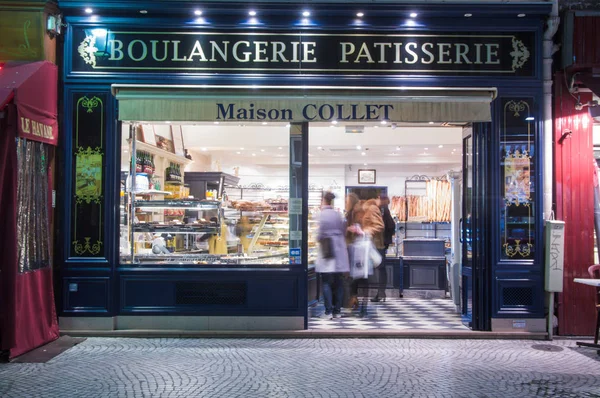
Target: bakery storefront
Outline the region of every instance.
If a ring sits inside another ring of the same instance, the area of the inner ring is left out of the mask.
[[[60,5],[65,14],[63,126],[61,210],[60,325],[62,330],[182,329],[195,330],[298,330],[310,328],[310,319],[319,303],[319,279],[314,270],[320,201],[324,190],[336,193],[335,207],[342,213],[349,192],[368,199],[387,193],[397,230],[385,260],[384,295],[399,297],[418,290],[440,290],[455,307],[459,321],[472,330],[503,330],[508,323],[529,331],[543,330],[544,316],[541,192],[541,46],[543,22],[548,9],[545,4],[477,6],[478,14],[465,13],[465,7],[425,6],[416,11],[405,6],[360,4],[312,7],[309,11],[292,5],[256,4],[254,9],[211,4],[203,8],[169,8],[166,14],[156,5],[131,5],[118,9],[81,10],[76,2],[62,1]],[[441,251],[421,264],[424,253],[411,256],[409,251],[424,245]]]

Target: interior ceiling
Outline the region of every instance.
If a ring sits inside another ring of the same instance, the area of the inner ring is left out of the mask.
[[[346,165],[350,164],[374,166],[380,164],[394,164],[453,165],[461,163],[462,126],[454,125],[406,123],[394,125],[377,123],[366,124],[350,123],[309,123],[309,159],[311,165]],[[197,123],[182,125],[184,147],[198,153],[211,157],[213,161],[217,160],[223,165],[237,165],[241,163],[249,163],[259,165],[287,165],[289,156],[289,127],[284,123],[250,123],[243,125],[231,123]],[[153,124],[155,134],[169,136],[173,123]],[[348,133],[346,127],[363,133]]]

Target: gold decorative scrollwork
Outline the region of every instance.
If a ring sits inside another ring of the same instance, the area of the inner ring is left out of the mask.
[[[102,200],[102,177],[103,155],[101,148],[97,147],[93,149],[90,147],[85,148],[79,147],[76,153],[75,196],[77,204],[87,203],[88,204],[92,203],[101,204]]]
[[[525,258],[530,256],[534,245],[530,243],[520,244],[521,240],[515,240],[514,246],[507,243],[504,244],[505,254],[509,257],[514,257],[518,255]]]
[[[512,112],[514,117],[519,117],[521,112],[525,111],[528,107],[528,106],[527,102],[522,100],[518,102],[511,100],[506,103],[505,110],[507,107],[509,111]]]
[[[512,42],[513,50],[510,54],[513,58],[512,66],[512,70],[514,71],[523,67],[530,57],[530,53],[528,49],[521,40],[517,40],[516,37],[512,37]]]
[[[94,109],[98,107],[102,101],[97,97],[93,96],[91,99],[87,97],[82,97],[81,100],[81,105],[85,108],[87,109],[87,113],[92,113]]]
[[[83,41],[82,41],[78,47],[78,52],[86,64],[92,65],[92,69],[96,67],[96,58],[95,54],[99,48],[95,47],[96,41],[96,37],[93,35],[87,35]]]
[[[82,255],[86,253],[90,253],[92,255],[97,255],[100,251],[103,243],[99,239],[95,244],[90,243],[91,239],[90,237],[85,237],[83,244],[77,240],[73,241],[74,250],[77,255]]]

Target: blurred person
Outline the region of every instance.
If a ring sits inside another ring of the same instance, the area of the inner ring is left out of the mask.
[[[382,233],[383,243],[383,247],[381,248],[375,244],[382,258],[382,263],[376,269],[378,276],[378,290],[376,296],[370,301],[377,302],[386,300],[387,272],[385,262],[386,254],[389,247],[393,242],[393,237],[395,233],[395,228],[396,228],[394,220],[389,209],[390,201],[388,195],[383,193],[378,196],[377,202],[384,226],[384,229]]]
[[[326,319],[341,318],[341,309],[343,301],[344,290],[343,283],[343,274],[349,272],[349,266],[348,251],[345,240],[346,225],[340,215],[332,206],[335,195],[331,192],[326,192],[323,197],[322,204],[322,208],[319,219],[319,226],[318,239],[320,248],[316,266],[316,272],[321,274],[322,286],[325,308],[325,312],[321,317]],[[333,293],[335,290],[335,302],[333,302]]]

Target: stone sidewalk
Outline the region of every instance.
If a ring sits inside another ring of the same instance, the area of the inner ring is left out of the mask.
[[[0,397],[311,397],[600,397],[600,359],[595,350],[575,347],[575,341],[486,340],[386,339],[187,339],[91,338],[43,364],[0,363]]]

